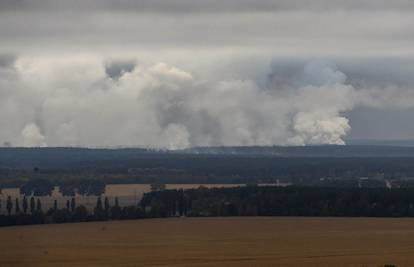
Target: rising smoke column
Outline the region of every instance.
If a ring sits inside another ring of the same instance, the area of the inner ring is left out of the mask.
[[[270,67],[267,83],[260,83],[251,79],[206,79],[200,75],[166,63],[139,64],[134,61],[124,61],[114,64],[105,60],[85,58],[61,59],[23,58],[9,61],[0,68],[0,137],[3,143],[10,143],[15,146],[70,146],[103,147],[132,146],[177,149],[195,146],[285,145],[330,144],[344,144],[344,138],[350,130],[349,120],[342,114],[359,105],[385,105],[385,99],[378,99],[382,92],[387,92],[390,99],[404,99],[408,95],[389,88],[380,91],[369,88],[356,88],[348,82],[347,76],[332,64],[324,62],[310,62],[288,73]]]

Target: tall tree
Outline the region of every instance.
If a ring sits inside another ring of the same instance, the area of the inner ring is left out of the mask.
[[[68,199],[66,202],[66,208],[69,212],[70,206],[70,202]]]
[[[96,207],[94,209],[94,213],[95,217],[99,220],[105,219],[106,218],[103,210],[102,199],[100,196],[97,198]]]
[[[15,213],[18,214],[20,213],[20,211],[19,198],[16,198],[15,201]]]
[[[121,217],[121,209],[119,205],[118,197],[115,197],[115,201],[114,205],[111,209],[111,218],[114,219],[120,219]]]
[[[96,210],[97,209],[98,211],[102,211],[103,209],[102,200],[100,196],[97,198]]]
[[[74,212],[76,207],[76,204],[75,199],[76,198],[72,197],[71,202],[71,211]]]
[[[28,206],[28,201],[26,196],[23,197],[23,201],[22,205],[23,211],[26,215],[27,212]]]
[[[110,207],[109,201],[107,196],[106,198],[105,196],[104,205],[104,206],[106,214],[108,214]]]
[[[88,216],[88,212],[85,206],[81,205],[80,205],[75,208],[75,212],[73,213],[73,217],[74,221],[86,221]]]
[[[8,212],[9,217],[10,216],[12,208],[13,208],[13,204],[10,196],[8,196],[7,201],[6,207]]]
[[[114,205],[115,207],[119,207],[119,202],[118,197],[115,197],[115,201]]]
[[[42,207],[40,199],[38,197],[37,202],[37,211],[40,212],[42,211]]]
[[[30,202],[30,212],[33,214],[35,211],[35,201],[34,197],[31,197]]]

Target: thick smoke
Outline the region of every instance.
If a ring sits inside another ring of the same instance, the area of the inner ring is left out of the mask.
[[[333,65],[322,62],[311,62],[287,73],[271,66],[266,84],[251,80],[228,79],[210,80],[178,67],[162,63],[133,65],[130,60],[112,63],[88,58],[65,60],[50,60],[35,58],[23,58],[0,65],[0,143],[16,146],[71,146],[104,147],[131,146],[177,149],[193,146],[283,145],[329,144],[344,144],[344,138],[350,130],[350,124],[344,113],[358,106],[384,106],[403,102],[407,106],[412,106],[414,96],[406,90],[401,91],[391,87],[383,88],[357,88],[349,83],[347,76]]]
[[[40,133],[40,129],[37,125],[33,123],[28,123],[23,129],[21,133],[22,138],[23,146],[31,146],[42,147],[46,146],[45,139],[45,137]]]

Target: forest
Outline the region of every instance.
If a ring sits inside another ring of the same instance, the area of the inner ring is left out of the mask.
[[[96,205],[92,212],[87,210],[83,205],[77,205],[75,197],[66,201],[66,206],[59,209],[56,199],[53,207],[44,212],[40,199],[33,197],[23,199],[21,204],[18,199],[8,198],[6,203],[7,215],[0,215],[0,226],[77,222],[133,219],[179,217],[254,216],[317,216],[350,217],[414,217],[414,189],[410,188],[402,189],[370,188],[335,188],[301,187],[292,186],[284,187],[262,186],[252,186],[228,188],[213,188],[209,189],[201,186],[200,188],[184,190],[165,190],[161,189],[144,194],[143,198],[135,205],[120,207],[117,197],[112,204],[107,197],[97,197]]]
[[[32,180],[46,179],[54,186],[60,186],[70,195],[76,190],[85,191],[83,184],[120,184],[137,183],[148,184],[156,182],[163,183],[176,183],[219,184],[234,183],[238,184],[261,183],[273,183],[277,180],[296,185],[324,185],[346,186],[350,184],[358,184],[357,179],[369,177],[370,181],[383,180],[377,186],[384,186],[384,179],[391,180],[401,186],[412,186],[414,174],[414,147],[364,146],[311,146],[309,147],[253,147],[231,148],[196,148],[188,150],[170,151],[162,151],[139,149],[91,149],[69,148],[0,148],[0,187],[22,187],[28,183],[35,184]]]

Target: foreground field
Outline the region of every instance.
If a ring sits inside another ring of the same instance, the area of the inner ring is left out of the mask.
[[[414,266],[414,219],[376,219],[354,218],[198,218],[164,219],[56,225],[46,225],[0,228],[0,266],[378,266],[391,263],[397,266]]]

